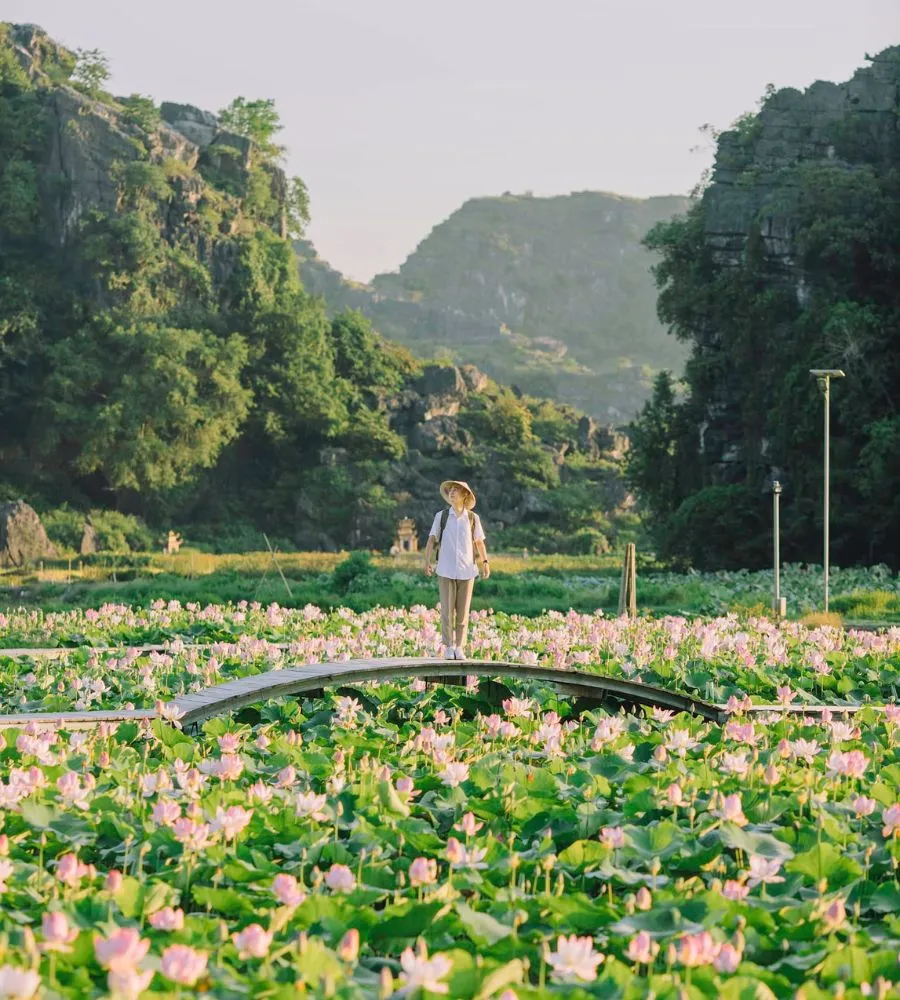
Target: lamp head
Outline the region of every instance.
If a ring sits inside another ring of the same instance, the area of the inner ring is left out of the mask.
[[[773,480],[771,484],[771,489],[773,494],[781,494],[783,489],[783,488],[778,480]]]
[[[845,377],[845,373],[841,370],[833,369],[813,369],[808,372],[818,379],[829,378],[836,378]]]

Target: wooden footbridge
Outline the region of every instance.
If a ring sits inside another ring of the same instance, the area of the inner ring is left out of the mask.
[[[271,670],[211,687],[198,693],[179,696],[169,703],[177,712],[182,726],[188,730],[207,719],[271,699],[300,694],[315,694],[329,688],[416,677],[439,683],[461,684],[468,677],[492,678],[501,677],[550,683],[562,696],[578,700],[582,705],[605,705],[630,708],[642,706],[689,714],[714,722],[723,721],[721,708],[683,694],[652,686],[586,672],[490,660],[449,660],[430,658],[398,657],[330,662]],[[0,728],[19,727],[30,722],[67,728],[81,728],[105,722],[150,719],[157,717],[155,710],[103,710],[78,712],[28,713],[0,716]]]
[[[272,699],[301,694],[314,695],[331,688],[417,677],[437,683],[460,684],[469,676],[492,679],[500,677],[549,683],[561,696],[575,700],[579,707],[605,706],[632,710],[639,706],[692,715],[719,724],[728,718],[724,707],[662,688],[592,673],[502,661],[397,657],[328,662],[272,670],[219,684],[196,693],[178,696],[169,702],[183,728],[192,732],[205,720]],[[0,729],[24,726],[29,723],[67,729],[89,728],[99,724],[146,720],[159,717],[153,709],[0,714]],[[755,705],[749,710],[755,714],[765,712],[815,714],[828,710],[835,714],[851,714],[866,706],[853,704],[801,705]],[[32,650],[0,650],[0,656],[62,655],[66,649]]]

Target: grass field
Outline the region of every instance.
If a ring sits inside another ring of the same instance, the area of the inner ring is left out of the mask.
[[[49,609],[96,606],[108,603],[146,606],[157,598],[204,604],[250,600],[292,607],[314,604],[326,608],[345,606],[360,611],[379,606],[433,605],[436,599],[436,582],[423,576],[421,555],[396,557],[358,553],[278,553],[276,565],[269,552],[218,555],[188,550],[173,556],[159,554],[99,555],[86,560],[59,560],[28,569],[0,571],[0,607],[28,606]],[[519,614],[536,615],[545,610],[617,612],[620,569],[619,556],[533,556],[493,553],[491,580],[476,583],[474,609],[496,608]],[[640,611],[655,614],[713,615],[750,609],[764,613],[771,606],[772,572],[675,573],[639,559],[638,602]],[[884,566],[865,569],[832,570],[831,610],[850,622],[900,623],[900,579]],[[785,566],[782,576],[782,591],[787,595],[789,616],[800,617],[820,610],[823,579],[818,567]]]

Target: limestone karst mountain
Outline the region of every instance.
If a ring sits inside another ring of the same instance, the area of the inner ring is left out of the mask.
[[[369,286],[349,282],[318,258],[310,243],[298,245],[304,283],[335,307],[358,307],[382,333],[424,356],[447,354],[458,362],[472,362],[498,379],[526,391],[571,403],[600,419],[621,422],[633,415],[647,396],[653,373],[665,367],[680,373],[686,353],[681,344],[667,334],[656,316],[656,292],[650,268],[655,259],[640,243],[653,224],[686,211],[688,199],[677,195],[640,200],[589,191],[551,198],[509,195],[472,199],[432,230],[396,273],[378,275]]]

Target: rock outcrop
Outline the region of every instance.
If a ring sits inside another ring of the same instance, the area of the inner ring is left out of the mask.
[[[20,500],[0,504],[0,567],[22,567],[35,564],[42,559],[55,558],[56,552],[38,515],[32,507]]]

